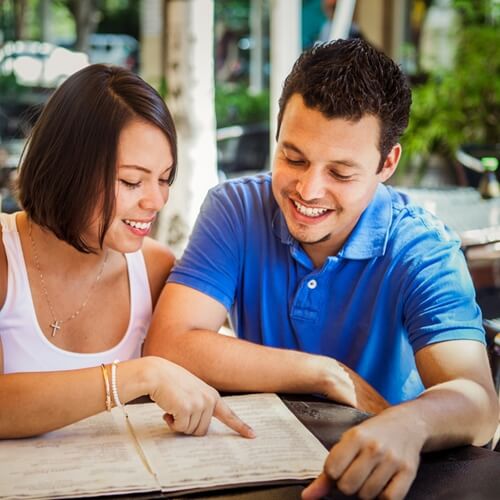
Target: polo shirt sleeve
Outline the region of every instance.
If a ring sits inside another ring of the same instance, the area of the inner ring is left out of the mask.
[[[240,266],[241,230],[241,222],[238,218],[237,200],[233,199],[221,190],[221,185],[209,191],[203,203],[187,247],[182,257],[169,276],[168,282],[180,284],[193,288],[211,297],[221,303],[229,311],[234,301]]]
[[[407,270],[405,283],[403,289],[403,303],[404,321],[414,353],[428,344],[451,340],[474,340],[485,343],[485,336],[482,324],[481,312],[475,300],[475,291],[458,238],[450,232],[437,220],[425,221],[425,229],[409,243],[407,249],[400,249],[407,257],[403,259]]]

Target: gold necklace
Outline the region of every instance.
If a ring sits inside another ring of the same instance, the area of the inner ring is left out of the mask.
[[[98,273],[84,300],[74,313],[65,319],[61,320],[56,319],[53,306],[49,296],[40,264],[36,245],[32,233],[32,222],[29,218],[29,230],[28,232],[32,247],[35,266],[39,275],[43,293],[50,311],[52,319],[52,322],[49,326],[52,330],[51,336],[54,337],[59,330],[61,330],[63,324],[77,317],[87,304],[89,300],[93,290],[101,278],[108,255],[107,249],[102,264]]]

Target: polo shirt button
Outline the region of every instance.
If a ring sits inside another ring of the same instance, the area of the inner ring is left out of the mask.
[[[317,286],[317,281],[313,279],[311,279],[307,284],[308,288],[311,289],[311,290],[316,288]]]

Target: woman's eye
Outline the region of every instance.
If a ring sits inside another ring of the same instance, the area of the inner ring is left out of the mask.
[[[294,165],[300,165],[304,164],[304,160],[298,159],[300,160],[293,159],[286,157],[286,160],[289,164]]]
[[[139,187],[141,183],[140,181],[136,182],[130,182],[126,180],[122,179],[120,179],[120,182],[126,187],[130,189],[134,189]]]
[[[164,186],[165,185],[171,185],[171,179],[169,178],[165,178],[167,179],[159,179],[159,181],[160,185]]]

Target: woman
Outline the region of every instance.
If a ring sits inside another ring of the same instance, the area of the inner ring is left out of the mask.
[[[154,305],[174,260],[170,250],[147,237],[157,214],[167,201],[169,190],[176,173],[176,132],[170,113],[156,91],[136,75],[122,68],[92,65],[71,76],[53,94],[33,130],[22,158],[18,184],[19,198],[23,211],[11,215],[1,214],[0,253],[0,438],[24,437],[50,431],[144,395],[149,395],[166,412],[165,419],[174,430],[198,435],[206,433],[212,414],[243,435],[250,436],[251,432],[223,403],[216,391],[179,366],[158,357],[139,357]]]

